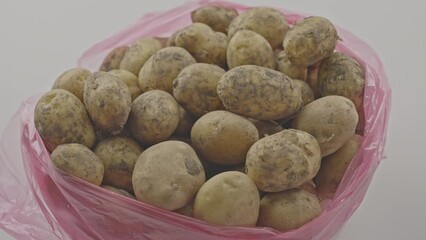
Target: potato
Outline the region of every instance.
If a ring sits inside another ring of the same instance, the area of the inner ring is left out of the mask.
[[[121,195],[134,199],[136,199],[135,196],[134,196],[128,192],[122,189],[119,189],[111,186],[103,185],[101,187],[110,191],[118,194]]]
[[[143,150],[133,139],[126,137],[119,136],[106,139],[100,142],[96,147],[94,151],[97,156],[101,159],[105,168],[104,177],[104,184],[114,187],[132,192],[133,191],[132,182],[132,175],[135,163],[138,158]]]
[[[354,104],[347,98],[340,96],[327,96],[314,101],[305,106],[296,116],[292,123],[293,128],[308,132],[316,138],[321,148],[321,154],[323,157],[331,154],[337,151],[355,132],[358,120],[358,116]]]
[[[321,60],[320,62],[308,67],[308,70],[307,81],[306,81],[312,90],[313,90],[315,98],[316,99],[320,98],[321,96],[319,89],[318,74],[319,68],[321,64]]]
[[[100,186],[102,182],[104,171],[104,167],[101,160],[93,153],[90,149],[83,145],[75,143],[67,144],[60,145],[53,151],[51,155],[52,163],[59,169],[67,173],[90,183]]]
[[[173,94],[177,101],[191,114],[197,117],[200,117],[209,112],[224,109],[223,105],[216,91],[218,82],[220,78],[226,72],[221,68],[214,65],[202,63],[196,63],[185,68],[173,82]]]
[[[195,196],[200,187],[205,181],[205,176],[203,168],[194,150],[188,144],[177,141],[166,141],[153,146],[145,150],[140,156],[136,163],[133,174],[133,185],[135,194],[137,199],[164,209],[171,210],[175,210],[183,207],[189,203]]]
[[[258,218],[260,197],[255,185],[251,179],[245,174],[235,171],[230,171],[219,174],[215,176],[202,185],[197,194],[194,202],[193,217],[216,225],[237,226],[243,226],[248,227],[255,226]]]
[[[154,38],[148,37],[142,38],[137,40],[131,45],[126,53],[123,58],[120,64],[120,69],[126,70],[132,73],[136,76],[140,76],[139,75],[140,70],[145,63],[151,56],[162,48],[161,42]]]
[[[219,32],[215,32],[208,26],[202,23],[193,23],[193,24],[179,31],[178,32],[175,39],[175,46],[181,47],[185,49],[195,58],[197,62],[214,64],[223,67],[227,67],[226,58],[226,52],[228,40],[225,34]]]
[[[120,67],[121,62],[127,52],[129,48],[128,46],[120,46],[115,48],[106,56],[99,69],[99,71],[103,71],[107,72],[114,69],[119,69]]]
[[[132,101],[138,97],[142,92],[138,84],[138,78],[132,73],[126,70],[120,69],[115,69],[108,72],[120,78],[127,86],[129,90],[131,97],[131,99]]]
[[[59,76],[54,83],[52,87],[52,90],[57,89],[63,89],[68,91],[75,95],[82,103],[83,101],[83,95],[84,85],[86,80],[91,74],[92,73],[88,70],[83,68],[72,68]]]
[[[282,45],[284,37],[287,32],[289,27],[287,22],[282,12],[272,8],[256,7],[242,13],[234,19],[231,23],[229,27],[228,34],[228,38],[231,39],[238,31],[243,30],[250,30],[256,32],[264,37],[270,44],[273,49],[277,49]]]
[[[234,9],[221,7],[209,6],[204,6],[192,12],[191,15],[192,21],[206,24],[210,27],[215,31],[220,32],[227,33],[230,24],[234,18],[238,16],[238,12]]]
[[[246,163],[247,175],[252,178],[259,190],[267,192],[277,192],[297,187],[314,178],[320,168],[321,158],[320,148],[318,143],[314,137],[308,133],[293,129],[289,129],[259,140],[251,147],[247,154]]]
[[[302,97],[302,106],[304,106],[315,100],[314,92],[313,91],[308,84],[304,81],[295,79],[293,82],[299,89],[301,91]]]
[[[194,216],[193,215],[193,210],[194,200],[191,200],[188,204],[181,208],[174,210],[174,212],[190,217]]]
[[[181,106],[179,104],[179,123],[174,133],[177,135],[182,136],[190,136],[191,130],[195,122],[195,118]]]
[[[276,70],[283,73],[293,79],[299,79],[305,81],[307,77],[307,68],[302,66],[300,66],[295,64],[289,59],[284,50],[282,50],[277,53],[275,58],[276,64]]]
[[[267,136],[272,135],[279,132],[283,130],[283,127],[276,122],[274,121],[266,121],[268,120],[262,121],[253,119],[249,119],[249,121],[253,123],[257,129],[259,133],[259,138],[263,138]]]
[[[113,135],[120,133],[127,121],[131,105],[131,97],[129,89],[125,83],[118,77],[112,74],[105,72],[98,72],[91,75],[86,81],[84,91],[84,103],[91,119],[95,125],[97,127]]]
[[[141,143],[151,145],[167,140],[173,133],[176,129],[179,123],[179,108],[178,104],[172,96],[166,92],[158,90],[154,90],[141,94],[132,104],[128,125],[133,137]]]
[[[65,90],[59,89],[52,90],[41,97],[36,106],[34,112],[34,120],[35,126],[43,141],[49,151],[52,151],[59,145],[67,143],[79,143],[89,148],[93,146],[95,139],[95,132],[93,126],[82,102],[80,102],[76,96]]]
[[[168,47],[163,49],[162,49],[157,52],[149,58],[142,68],[140,72],[138,82],[140,87],[143,92],[156,89],[161,90],[168,92],[172,94],[173,92],[173,80],[178,76],[182,69],[197,62],[185,49],[178,47]]]
[[[323,210],[319,199],[314,195],[306,191],[300,190],[291,190],[283,192],[268,194],[261,199],[260,206],[260,211],[259,215],[258,226],[273,228],[280,231],[287,231],[299,228],[317,217],[321,214]]]
[[[257,66],[248,65],[246,66],[240,66],[232,69],[223,75],[219,81],[217,88],[218,95],[227,110],[241,115],[259,120],[273,120],[282,119],[293,115],[301,108],[302,102],[301,92],[295,85],[292,80],[285,75],[277,71]]]
[[[322,164],[317,176],[315,180],[316,182],[318,191],[320,196],[326,198],[333,198],[335,193],[349,166],[351,162],[358,150],[362,142],[362,137],[355,134],[336,152],[326,157],[322,160]]]
[[[209,113],[208,113],[196,121],[191,131],[191,139],[195,148],[202,158],[217,164],[228,165],[235,165],[244,162],[246,157],[247,152],[253,143],[255,143],[259,138],[258,132],[255,126],[248,120],[235,114],[225,111],[214,111]]]
[[[284,39],[283,46],[288,58],[294,63],[303,67],[306,67],[314,64],[330,56],[333,52],[339,38],[336,29],[330,21],[322,17],[309,17],[297,23],[289,30]]]

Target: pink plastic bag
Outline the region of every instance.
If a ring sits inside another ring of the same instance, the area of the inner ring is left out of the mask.
[[[373,175],[382,158],[390,107],[391,91],[382,65],[376,53],[364,42],[345,30],[338,28],[339,35],[343,41],[339,42],[337,49],[354,57],[362,64],[366,72],[365,100],[364,105],[366,122],[362,146],[353,160],[346,175],[341,184],[334,199],[326,203],[325,210],[321,216],[300,228],[285,233],[266,228],[223,227],[215,226],[154,207],[108,191],[57,171],[51,163],[49,155],[33,125],[33,110],[39,96],[31,98],[24,102],[2,135],[0,146],[0,225],[3,230],[18,239],[115,239],[245,239],[286,239],[290,240],[315,239],[330,239],[338,232],[360,204],[363,199]],[[97,44],[87,51],[78,62],[78,65],[93,70],[97,69],[105,55],[114,47],[128,44],[141,36],[167,36],[176,30],[190,24],[190,13],[199,7],[210,4],[235,8],[242,12],[249,7],[223,1],[200,1],[189,3],[169,11],[146,15],[134,25],[120,33]],[[291,25],[305,16],[282,9]]]

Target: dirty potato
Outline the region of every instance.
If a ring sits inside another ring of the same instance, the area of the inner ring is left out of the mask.
[[[103,71],[107,72],[114,69],[119,69],[120,67],[121,62],[127,52],[129,48],[128,46],[120,46],[115,48],[109,52],[107,56],[106,56],[99,69],[99,71]]]
[[[75,95],[82,103],[84,101],[83,98],[84,85],[86,80],[91,74],[92,73],[88,70],[83,68],[72,68],[59,76],[54,83],[52,87],[52,90],[57,89],[63,89],[68,91]]]
[[[120,78],[127,86],[130,92],[132,101],[138,97],[142,92],[140,88],[139,89],[138,79],[134,74],[128,71],[121,69],[115,69],[108,72]]]
[[[192,12],[191,15],[192,21],[206,24],[210,27],[215,31],[220,32],[227,33],[230,24],[234,18],[238,16],[238,12],[234,9],[221,7],[209,6],[204,6]]]
[[[307,68],[302,66],[297,65],[290,60],[287,56],[284,50],[282,50],[277,53],[276,54],[276,59],[275,57],[276,63],[276,70],[283,73],[293,79],[297,79],[305,81],[307,77]]]

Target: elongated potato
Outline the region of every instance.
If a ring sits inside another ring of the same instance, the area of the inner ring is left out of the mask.
[[[292,81],[299,89],[301,91],[302,97],[302,106],[304,106],[315,100],[315,96],[313,91],[310,87],[306,82],[301,80],[296,79]]]
[[[95,132],[91,121],[83,104],[76,96],[65,90],[57,89],[44,94],[38,102],[34,111],[34,120],[35,126],[43,141],[49,151],[52,151],[59,145],[67,143],[79,143],[89,148],[93,146],[95,139]]]
[[[127,121],[131,105],[131,97],[129,89],[125,83],[118,77],[112,74],[105,72],[98,72],[91,75],[86,81],[84,91],[84,103],[91,119],[97,127],[113,135],[120,133]]]
[[[355,134],[336,152],[326,157],[322,160],[322,164],[318,174],[315,179],[318,191],[320,196],[326,198],[333,198],[335,193],[349,166],[353,158],[357,152],[362,142],[362,137]]]
[[[102,182],[103,178],[104,171],[104,167],[101,160],[89,149],[85,146],[80,144],[74,143],[69,144],[64,144],[59,146],[53,151],[51,155],[52,163],[59,169],[67,173],[90,183],[100,186]]]
[[[91,74],[92,73],[88,70],[83,68],[72,68],[59,76],[54,83],[52,87],[52,90],[57,89],[63,89],[68,91],[75,95],[81,102],[85,101],[83,99],[84,85],[86,80]]]
[[[140,156],[136,163],[133,174],[133,185],[135,194],[137,199],[164,209],[171,210],[175,210],[183,207],[189,203],[195,196],[200,187],[205,181],[205,176],[203,168],[194,150],[188,144],[177,141],[166,141],[153,146],[145,150]]]
[[[167,47],[160,50],[150,57],[146,63],[145,63],[140,72],[138,82],[140,87],[143,92],[156,89],[166,91],[173,95],[173,81],[179,74],[184,68],[192,64],[196,63],[196,60],[192,57],[190,53],[184,49],[179,47]]]
[[[122,60],[127,52],[129,48],[128,46],[120,46],[115,48],[106,56],[99,69],[99,71],[103,71],[107,72],[111,70],[118,69],[120,68],[120,65]]]
[[[191,131],[191,139],[194,146],[203,159],[219,164],[226,165],[235,165],[244,162],[246,157],[247,152],[253,143],[255,143],[259,138],[258,132],[255,126],[248,120],[235,114],[225,111],[213,111],[200,118],[194,125]]]
[[[190,113],[195,116],[200,117],[209,112],[224,109],[223,105],[216,91],[218,82],[223,74],[225,74],[225,70],[217,66],[203,63],[196,63],[185,68],[173,82],[173,94],[177,101]]]
[[[235,67],[243,65],[255,65],[273,69],[275,69],[275,64],[274,53],[269,43],[259,34],[253,31],[247,30],[241,30],[234,35],[228,44],[227,53],[227,61],[229,69],[235,68]]]
[[[321,158],[321,154],[319,145],[315,138],[308,133],[293,129],[288,130],[284,130],[278,133],[259,140],[251,147],[247,154],[246,163],[247,175],[252,178],[259,190],[266,192],[278,192],[297,187],[314,178],[320,168]]]
[[[285,75],[277,71],[257,66],[248,65],[234,68],[223,75],[220,80],[217,87],[217,92],[223,104],[227,110],[244,116],[259,120],[273,120],[282,119],[293,115],[301,108],[302,102],[302,98],[300,90],[294,84],[292,80]]]
[[[276,70],[283,73],[293,79],[297,79],[305,81],[307,77],[307,68],[302,66],[297,65],[290,60],[283,49],[277,53],[275,58],[276,62]]]
[[[333,52],[336,46],[338,38],[337,31],[330,21],[322,17],[316,17],[307,17],[302,21],[297,23],[289,30],[284,39],[283,46],[288,58],[297,65],[305,67],[312,65],[330,56]]]
[[[151,145],[167,140],[173,133],[176,129],[179,123],[179,108],[178,104],[172,96],[166,92],[158,90],[153,90],[142,94],[132,103],[131,111],[128,124],[130,131],[135,139],[141,143]]]
[[[358,121],[358,116],[354,104],[347,98],[340,96],[327,96],[314,101],[305,106],[296,116],[292,123],[293,128],[308,132],[316,138],[321,148],[321,152],[322,156],[326,156],[335,152],[344,145],[347,140],[355,133],[355,129]]]
[[[228,38],[231,39],[238,31],[243,30],[250,30],[258,33],[264,37],[270,44],[273,49],[277,49],[282,45],[284,37],[287,32],[289,27],[287,22],[283,14],[279,11],[272,8],[256,7],[242,13],[234,19],[231,23],[229,27],[228,34]]]
[[[205,6],[196,10],[191,13],[191,17],[193,22],[198,22],[203,23],[211,27],[215,31],[220,32],[227,33],[229,25],[234,18],[238,16],[238,12],[234,9],[221,7],[209,6]]]
[[[130,72],[122,69],[115,69],[108,72],[120,78],[127,86],[131,95],[131,99],[132,101],[138,97],[142,92],[138,84],[138,80],[136,76]]]
[[[257,129],[259,133],[259,138],[264,138],[264,137],[272,135],[279,132],[283,130],[283,127],[276,122],[274,121],[262,121],[253,119],[249,119],[249,121],[253,123]]]
[[[149,37],[143,38],[137,40],[131,45],[120,63],[120,68],[128,71],[132,73],[136,76],[140,76],[139,75],[140,70],[145,63],[155,52],[159,51],[162,47],[161,42],[154,38]]]

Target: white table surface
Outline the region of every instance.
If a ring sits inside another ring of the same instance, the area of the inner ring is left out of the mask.
[[[421,93],[425,94],[426,80],[424,75],[426,50],[426,33],[424,12],[426,9],[424,1],[369,1],[365,0],[351,1],[332,0],[314,1],[303,0],[295,1],[246,1],[239,0],[235,2],[257,5],[281,6],[290,9],[326,17],[344,28],[349,29],[376,49],[384,62],[393,91],[393,105],[386,149],[387,159],[379,166],[368,192],[362,204],[347,224],[339,238],[344,240],[411,239],[425,239],[426,193],[425,189],[426,173],[425,139],[426,129],[426,111],[425,102],[420,100]],[[113,34],[132,23],[144,13],[172,8],[187,1],[167,1],[163,0],[147,1],[110,1],[92,0],[56,1],[52,0],[36,1],[15,0],[1,3],[0,13],[0,130],[4,129],[8,121],[23,100],[37,93],[47,91],[58,75],[74,66],[81,53],[93,44]],[[0,239],[11,239],[8,235],[0,231]]]

